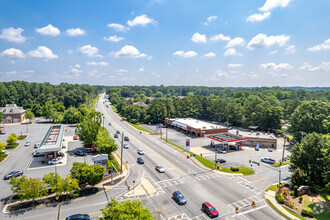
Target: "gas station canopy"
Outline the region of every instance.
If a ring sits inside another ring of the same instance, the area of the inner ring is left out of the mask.
[[[225,143],[234,142],[243,142],[248,141],[248,138],[241,136],[242,135],[237,135],[229,133],[221,133],[217,134],[213,134],[207,135],[207,137],[213,140],[215,140],[227,144]]]

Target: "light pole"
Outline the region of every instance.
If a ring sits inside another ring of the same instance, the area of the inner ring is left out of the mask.
[[[284,142],[283,149],[282,158],[282,162],[284,162],[284,158],[285,146],[286,139],[286,135],[284,133]]]
[[[121,149],[121,170],[122,172],[122,168],[123,154],[123,142],[124,134],[124,130],[122,133]]]
[[[166,142],[167,144],[168,131],[168,125],[166,125]]]

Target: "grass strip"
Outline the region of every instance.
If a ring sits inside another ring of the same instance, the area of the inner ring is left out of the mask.
[[[12,149],[16,149],[19,145],[19,143],[15,143],[11,144],[7,144],[6,149],[11,150]]]
[[[108,166],[110,170],[111,168],[111,163],[114,165],[118,172],[122,173],[122,171],[119,163],[115,158],[113,155],[111,155],[111,159],[109,160],[108,158]]]
[[[241,173],[244,175],[250,175],[255,173],[255,171],[245,167],[236,167],[239,168],[239,171],[233,171],[229,168],[228,168],[221,166],[216,170],[229,173]],[[215,168],[215,164],[214,162],[207,159],[198,155],[196,155],[195,158],[197,160],[206,167],[213,169]],[[167,141],[167,143],[168,143],[180,149],[180,150],[184,151],[186,150],[182,147],[170,141]],[[195,153],[189,151],[185,151],[191,155],[194,155]],[[164,138],[160,138],[164,141],[166,141]]]
[[[20,135],[16,138],[18,138],[18,140],[23,140],[27,138],[27,135]]]
[[[289,209],[283,206],[282,206],[285,210],[296,217],[301,220],[307,220],[296,213]]]
[[[141,131],[146,132],[149,134],[154,134],[152,132],[145,128],[137,124],[135,124],[128,122],[128,123],[137,129]]]
[[[289,220],[293,220],[287,216],[275,207],[269,200],[270,199],[266,199],[269,204],[271,205],[273,209],[284,217]]]
[[[0,156],[0,162],[2,162],[8,155],[9,154],[5,154],[1,153]]]
[[[271,186],[270,186],[265,190],[266,192],[270,190],[271,191],[276,191],[277,188],[278,190],[278,185],[276,184]],[[287,187],[283,184],[281,184],[281,188]]]
[[[274,167],[279,167],[291,164],[291,163],[289,160],[283,163],[277,162],[271,165]]]

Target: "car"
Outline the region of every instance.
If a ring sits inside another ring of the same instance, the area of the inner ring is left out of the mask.
[[[66,218],[66,220],[90,220],[90,216],[87,214],[75,214],[73,215],[72,215]]]
[[[267,163],[270,164],[274,164],[276,161],[275,160],[268,157],[263,157],[262,159],[261,157],[261,162]]]
[[[218,158],[219,159],[217,159],[213,162],[218,163],[226,163],[226,160]]]
[[[144,155],[144,153],[143,149],[138,149],[138,152],[136,152],[140,155]]]
[[[228,130],[232,130],[232,127],[228,127]]]
[[[268,150],[269,152],[273,152],[273,148],[271,147],[269,147]]]
[[[74,151],[74,154],[77,156],[86,156],[86,152],[85,151],[81,149],[78,149]]]
[[[129,149],[129,144],[125,143],[123,146],[125,149]]]
[[[16,170],[12,171],[9,173],[5,175],[3,179],[6,180],[11,178],[14,177],[22,176],[23,175],[23,171],[21,170]]]
[[[112,125],[110,121],[108,125],[111,126]]]
[[[79,139],[78,136],[74,135],[73,138],[73,140],[78,140]]]
[[[160,165],[156,165],[155,168],[159,173],[164,173],[165,172],[165,168],[164,167]]]
[[[120,136],[117,134],[118,133],[114,134],[114,138],[118,138]]]
[[[33,157],[40,157],[45,155],[45,153],[43,152],[38,152],[36,151],[32,153]]]
[[[180,191],[174,191],[173,194],[173,198],[177,203],[181,205],[185,205],[187,202],[187,201],[183,195]]]
[[[137,163],[142,164],[144,164],[144,161],[142,157],[138,157],[137,159]]]
[[[62,149],[65,149],[67,147],[64,145],[62,145]]]
[[[37,143],[34,145],[34,148],[38,148],[40,145],[41,144]]]
[[[255,147],[255,151],[259,151],[259,146],[258,145]]]
[[[93,153],[97,152],[97,148],[93,145],[90,147],[85,147],[86,151],[89,153]]]
[[[64,153],[62,151],[58,151],[60,152],[57,152],[57,157],[64,157]]]
[[[29,142],[26,142],[24,146],[30,146],[31,144],[31,142],[27,141]]]
[[[4,150],[2,150],[2,154],[7,154],[7,152],[4,148]]]
[[[226,149],[217,149],[218,152],[224,154],[228,153],[227,152]]]
[[[120,134],[120,131],[118,130],[117,129],[116,134]]]
[[[124,139],[125,141],[129,141],[129,137],[127,136],[125,136]]]
[[[239,147],[235,145],[229,145],[229,149],[234,150],[239,150]]]
[[[6,132],[2,130],[0,130],[0,134],[6,134]]]
[[[55,158],[57,159],[52,159],[48,161],[48,162],[49,165],[60,164],[64,162],[59,158]]]
[[[210,203],[206,202],[205,201],[202,205],[202,210],[211,218],[213,218],[218,217],[219,213],[218,212]]]

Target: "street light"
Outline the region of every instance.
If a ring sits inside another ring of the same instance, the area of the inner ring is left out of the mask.
[[[284,142],[283,149],[282,158],[282,162],[284,162],[284,157],[285,147],[286,137],[287,137],[284,133]]]
[[[123,154],[123,141],[124,135],[124,131],[122,131],[122,135],[121,148],[121,172],[123,169],[122,168]]]

